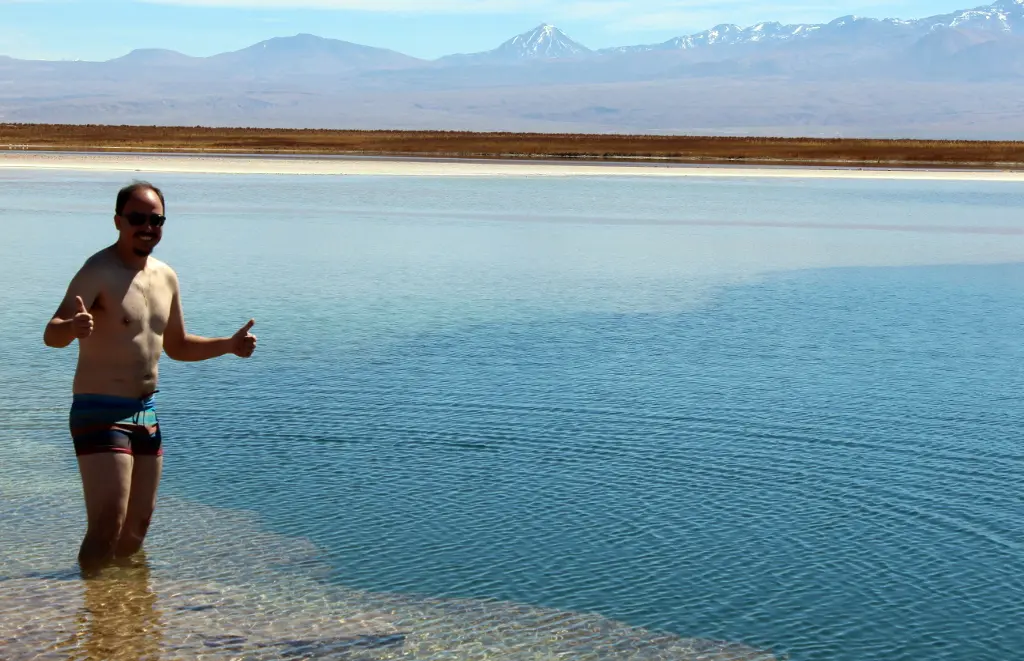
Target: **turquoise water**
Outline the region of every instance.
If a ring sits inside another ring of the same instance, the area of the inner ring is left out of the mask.
[[[188,608],[160,610],[166,636],[235,626],[259,616],[285,637],[350,641],[352,632],[320,632],[328,611],[379,617],[366,658],[556,658],[691,658],[716,640],[723,658],[756,658],[755,647],[800,660],[1001,660],[1024,655],[1024,496],[1020,492],[1024,300],[1024,185],[1008,184],[822,180],[301,177],[152,175],[168,196],[168,223],[159,254],[180,272],[188,328],[199,334],[229,334],[252,315],[261,344],[253,361],[225,359],[193,366],[164,361],[159,405],[168,457],[147,561],[158,602],[176,604],[181,594],[219,594],[226,624],[181,619]],[[0,344],[6,356],[0,363],[0,570],[16,603],[44,615],[81,597],[71,573],[83,516],[65,423],[75,351],[43,348],[41,330],[82,259],[114,238],[109,211],[122,174],[7,173],[0,176]],[[281,640],[260,629],[245,642]]]

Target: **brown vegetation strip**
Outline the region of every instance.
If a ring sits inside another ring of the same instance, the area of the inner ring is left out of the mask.
[[[445,158],[491,158],[617,160],[685,162],[860,166],[992,167],[1024,169],[1024,142],[720,137],[599,134],[487,133],[439,131],[363,131],[233,128],[80,125],[0,124],[0,149],[98,151],[152,151],[206,153],[409,156]]]

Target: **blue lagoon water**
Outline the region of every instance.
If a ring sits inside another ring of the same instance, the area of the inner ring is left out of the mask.
[[[226,335],[254,316],[260,344],[254,359],[180,365],[164,359],[158,403],[168,455],[146,563],[97,587],[76,579],[73,562],[85,518],[66,423],[75,350],[46,350],[41,331],[83,258],[113,240],[112,199],[125,174],[8,172],[0,176],[0,531],[0,622],[0,641],[22,657],[93,658],[113,644],[127,658],[293,658],[756,659],[760,649],[801,661],[991,661],[1024,657],[1024,447],[1024,185],[1005,183],[815,179],[486,178],[151,175],[167,194],[169,218],[159,255],[178,269],[190,332]],[[152,623],[128,633],[110,623],[141,620]]]

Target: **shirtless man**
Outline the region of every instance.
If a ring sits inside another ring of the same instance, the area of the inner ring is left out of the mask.
[[[115,244],[90,257],[71,281],[64,298],[43,334],[46,346],[64,348],[78,338],[79,352],[69,424],[82,480],[88,527],[77,558],[83,570],[100,568],[116,558],[130,557],[141,549],[155,507],[163,460],[162,438],[154,402],[158,378],[158,361],[162,350],[174,361],[201,361],[229,354],[247,358],[253,354],[257,339],[249,333],[255,321],[251,320],[232,336],[213,340],[186,333],[178,278],[173,269],[150,255],[162,236],[164,220],[164,196],[159,189],[143,181],[123,188],[116,198],[114,224],[120,234]]]

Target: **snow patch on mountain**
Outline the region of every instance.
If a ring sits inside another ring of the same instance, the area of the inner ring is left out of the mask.
[[[786,25],[776,22],[764,22],[745,28],[730,24],[716,26],[710,30],[674,38],[663,43],[602,49],[601,53],[635,53],[665,50],[685,50],[720,45],[729,45],[780,42],[820,35],[825,27],[832,33],[839,31],[873,25],[884,25],[922,34],[942,28],[953,28],[977,30],[992,30],[1009,33],[1024,33],[1024,0],[997,0],[994,4],[921,19],[875,19],[853,16],[840,17],[826,24],[804,24]]]

